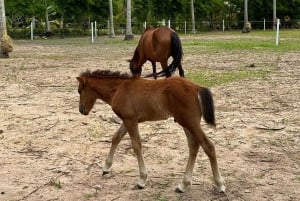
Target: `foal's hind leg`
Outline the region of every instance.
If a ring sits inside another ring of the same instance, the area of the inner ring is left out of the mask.
[[[209,158],[212,170],[215,183],[219,192],[225,192],[226,187],[225,187],[224,183],[225,183],[219,171],[219,170],[216,157],[215,148],[214,144],[211,142],[202,130],[200,126],[197,128],[190,132],[193,134],[193,135],[198,141],[202,147]]]
[[[189,157],[184,176],[182,181],[181,184],[178,185],[176,189],[176,192],[181,192],[179,193],[185,192],[186,188],[191,185],[192,179],[193,170],[195,162],[198,152],[199,148],[199,144],[198,142],[191,134],[187,129],[184,129],[185,135],[186,133],[188,143],[189,151]]]
[[[112,144],[107,158],[105,164],[103,168],[103,175],[108,174],[111,170],[112,163],[113,161],[113,157],[118,144],[119,144],[121,140],[127,132],[127,130],[124,125],[125,124],[122,124],[114,135],[112,139]]]
[[[192,134],[194,138],[198,140],[199,143],[202,147],[209,159],[213,174],[215,183],[217,186],[217,190],[220,192],[225,192],[225,188],[226,189],[224,180],[221,175],[219,170],[217,161],[215,147],[214,145],[208,138],[202,130],[199,124],[199,126],[198,126],[188,130],[190,131],[191,135]]]

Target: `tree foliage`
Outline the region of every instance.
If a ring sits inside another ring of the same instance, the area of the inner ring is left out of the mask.
[[[9,27],[23,27],[29,25],[32,18],[34,16],[41,25],[45,22],[45,10],[50,8],[49,21],[58,21],[63,20],[67,23],[74,23],[85,24],[91,21],[95,21],[106,25],[109,17],[109,0],[17,0],[6,0],[5,2],[7,19]],[[170,20],[173,22],[186,22],[191,23],[191,11],[190,0],[132,0],[131,7],[132,24],[143,24],[146,20],[148,24],[157,25],[158,22]],[[244,0],[194,0],[194,13],[196,22],[206,22],[210,24],[224,19],[229,27],[234,25],[239,21],[243,21],[243,7]],[[252,0],[248,2],[248,11],[249,21],[265,20],[272,20],[273,9],[272,5],[273,1],[267,0]],[[277,0],[277,17],[283,20],[287,15],[292,19],[300,19],[300,0]],[[113,6],[114,20],[115,24],[126,23],[126,0],[113,0]]]

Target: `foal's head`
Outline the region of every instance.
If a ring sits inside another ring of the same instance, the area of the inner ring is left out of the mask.
[[[78,92],[80,95],[79,109],[80,113],[84,115],[88,115],[95,103],[97,98],[96,92],[90,87],[87,84],[88,81],[86,77],[77,77],[77,79],[79,83],[78,88]]]

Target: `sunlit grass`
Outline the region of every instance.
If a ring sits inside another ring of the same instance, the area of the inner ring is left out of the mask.
[[[273,31],[253,31],[249,33],[245,34],[238,32],[219,32],[214,34],[210,33],[200,34],[200,38],[189,40],[183,41],[183,45],[187,50],[188,47],[192,48],[197,46],[197,49],[201,48],[207,51],[220,50],[218,51],[240,50],[268,51],[277,52],[300,51],[300,30],[285,30],[280,32],[279,36],[279,44],[280,45],[276,46],[276,33]],[[209,41],[205,38],[209,36]]]
[[[263,69],[261,70],[255,70],[242,69],[238,70],[234,70],[222,72],[217,72],[212,70],[194,71],[190,72],[185,76],[189,79],[203,86],[211,87],[213,86],[224,85],[233,82],[241,80],[259,78],[263,78],[267,76],[268,74],[272,72],[272,70]]]
[[[258,31],[254,30],[249,33],[244,34],[239,31],[211,32],[207,32],[195,34],[181,35],[184,52],[185,55],[197,55],[206,54],[214,57],[216,53],[223,53],[228,55],[235,54],[245,54],[250,53],[254,54],[263,52],[272,54],[275,53],[279,55],[283,53],[300,51],[300,30],[280,30],[280,41],[278,46],[275,45],[275,31]],[[138,42],[140,36],[136,35],[133,41],[125,41],[123,36],[118,35],[114,38],[110,38],[107,36],[98,36],[92,45],[90,37],[66,38],[55,38],[31,40],[17,40],[15,44],[27,45],[56,46],[65,46],[67,51],[55,54],[44,54],[41,56],[56,61],[76,58],[84,58],[93,57],[94,54],[101,55],[101,51],[111,51],[115,53],[119,52],[124,55],[124,52],[128,52],[128,55],[131,55]],[[188,79],[190,79],[202,85],[210,87],[211,86],[222,85],[241,80],[248,79],[262,78],[275,71],[266,68],[262,69],[252,68],[241,68],[237,70],[226,70],[218,71],[213,69],[197,70],[192,70],[186,75]],[[81,52],[84,47],[85,52]]]

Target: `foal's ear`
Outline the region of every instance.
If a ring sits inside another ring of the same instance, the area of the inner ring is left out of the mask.
[[[80,83],[82,79],[81,77],[76,77],[77,81]]]
[[[82,77],[76,77],[76,78],[80,84],[85,84],[85,79]]]

